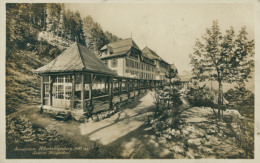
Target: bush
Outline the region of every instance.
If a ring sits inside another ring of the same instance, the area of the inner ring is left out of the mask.
[[[253,93],[245,88],[246,87],[234,87],[236,88],[229,89],[224,95],[225,99],[229,101],[228,107],[232,109],[238,110],[241,115],[244,115],[250,118],[253,118],[254,116],[254,93]]]
[[[167,128],[178,128],[181,119],[180,118],[181,113],[184,111],[183,102],[181,96],[178,89],[171,87],[164,87],[164,89],[160,90],[156,90],[154,99],[155,99],[156,110],[154,116],[155,120],[153,122],[153,128],[157,131],[161,131]]]
[[[186,92],[185,97],[187,101],[188,101],[191,106],[196,106],[201,107],[199,106],[211,107],[215,108],[214,99],[216,99],[215,96],[215,94],[210,91],[210,89],[204,86],[202,87],[194,88],[190,87],[188,91]]]

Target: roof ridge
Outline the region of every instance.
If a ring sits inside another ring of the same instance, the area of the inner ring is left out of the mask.
[[[110,68],[106,66],[102,60],[101,61],[100,57],[96,56],[96,54],[95,54],[86,47],[80,44],[79,45],[81,46],[94,55],[101,63],[102,64],[109,70],[112,70]],[[83,60],[82,59],[82,61],[83,61]]]
[[[63,54],[67,51],[72,48],[72,46],[68,46],[70,47],[66,48],[66,50],[65,50],[59,55],[50,62],[47,64],[43,66],[36,69],[35,70],[35,71],[43,67],[47,66],[48,67],[50,65],[54,64],[57,60],[57,59],[61,57],[62,55]]]
[[[86,66],[84,62],[83,63],[83,58],[81,52],[80,48],[79,50],[79,46],[80,44],[76,42],[75,41],[77,48],[77,49],[79,53],[81,60],[82,63],[84,68],[82,69],[86,69]]]

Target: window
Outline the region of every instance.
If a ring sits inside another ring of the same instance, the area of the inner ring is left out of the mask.
[[[70,76],[65,76],[65,83],[70,83],[71,81]]]
[[[137,67],[135,68],[140,69],[140,64],[141,63],[137,62]]]
[[[64,85],[58,85],[58,92],[57,90],[58,95],[58,99],[63,99],[64,91]]]
[[[71,98],[72,90],[72,86],[65,86],[65,99],[70,100]]]
[[[49,84],[44,84],[45,86],[45,96],[43,97],[49,97]]]
[[[111,60],[112,63],[111,64],[112,66],[110,67],[117,67],[117,59],[115,59]]]
[[[131,67],[135,68],[134,67],[134,61],[131,60]]]
[[[129,60],[127,58],[126,61],[126,66],[130,66]]]
[[[49,82],[49,76],[43,76],[43,81],[45,82]]]
[[[108,65],[108,61],[106,60],[105,59],[104,63],[107,67]]]
[[[134,49],[132,49],[131,52],[130,57],[132,57],[136,59],[138,59],[138,51]]]
[[[145,65],[142,63],[141,64],[141,69],[144,70]]]
[[[64,81],[64,76],[58,76],[55,80],[56,83],[63,83]]]
[[[135,72],[136,77],[139,77],[139,73],[140,72],[136,71]]]

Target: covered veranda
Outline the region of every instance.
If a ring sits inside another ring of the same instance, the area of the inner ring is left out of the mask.
[[[111,109],[116,104],[134,97],[140,94],[140,91],[162,85],[162,81],[156,80],[147,80],[118,76],[115,72],[111,70],[94,54],[85,47],[77,43],[75,43],[50,63],[34,71],[41,76],[41,109],[63,111],[78,112],[83,114],[86,113],[94,113],[103,110]]]

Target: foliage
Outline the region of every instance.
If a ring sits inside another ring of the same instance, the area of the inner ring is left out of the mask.
[[[200,87],[199,86],[195,87],[190,87],[186,93],[185,92],[185,97],[188,102],[191,106],[198,106],[198,107],[202,106],[207,107],[211,107],[215,108],[216,107],[214,103],[215,95],[215,94],[211,92],[209,88],[204,86]]]
[[[228,126],[231,130],[232,131],[230,136],[235,137],[237,141],[237,144],[245,150],[247,158],[254,158],[254,122],[253,120],[242,117],[239,117],[235,115],[227,115],[223,117],[223,119],[227,124],[228,122]]]
[[[210,80],[218,81],[219,85],[219,90],[218,103],[221,104],[222,94],[222,82],[231,83],[238,82],[243,83],[249,78],[251,78],[251,74],[254,68],[254,62],[253,58],[254,54],[254,40],[248,41],[246,36],[247,34],[246,27],[242,27],[235,39],[235,35],[234,28],[230,26],[230,29],[226,30],[226,33],[223,37],[218,26],[218,20],[213,21],[213,25],[211,29],[206,29],[206,33],[202,37],[204,43],[197,39],[195,45],[193,54],[190,54],[193,76],[193,78],[201,81]],[[219,110],[219,116],[220,114],[220,108]]]
[[[62,53],[63,52],[59,49],[60,48],[54,47],[50,49],[49,54],[50,56],[55,57]]]
[[[154,98],[156,107],[156,110],[154,116],[156,120],[153,121],[153,126],[155,130],[160,131],[161,131],[169,127],[173,128],[177,128],[179,126],[180,122],[180,116],[183,111],[184,111],[185,107],[183,106],[183,102],[181,98],[181,94],[180,94],[179,90],[173,87],[165,87],[164,89],[160,90],[156,90]]]
[[[107,32],[109,31],[104,32],[101,27],[101,25],[96,22],[94,22],[93,18],[89,15],[83,19],[83,27],[84,35],[86,40],[86,44],[89,49],[97,53],[102,47],[110,42],[115,42],[113,41],[121,40],[121,38],[119,38],[111,33]]]
[[[24,21],[23,18],[25,19],[24,11],[27,6],[25,5],[11,4],[7,4],[6,7],[7,11],[6,12],[6,36],[7,40],[6,41],[7,51],[16,48],[24,48],[29,39],[29,24]]]
[[[237,87],[228,90],[224,95],[225,99],[229,101],[228,107],[234,109],[238,110],[242,115],[250,116],[251,114],[251,118],[253,118],[254,112],[254,93],[253,93],[245,88],[244,86],[235,86]]]
[[[165,73],[165,77],[170,80],[170,85],[172,82],[172,80],[171,82],[172,78],[176,78],[178,74],[178,71],[171,68],[166,72],[168,73]]]
[[[6,124],[6,137],[7,157],[9,157],[21,157],[19,153],[18,156],[17,155],[14,151],[15,148],[37,148],[38,146],[57,147],[62,147],[63,141],[63,137],[57,134],[57,132],[53,125],[51,125],[51,124],[44,128],[42,128],[34,126],[32,122],[23,115],[17,118],[13,118],[7,117]],[[26,157],[27,156],[22,156],[22,157]]]

